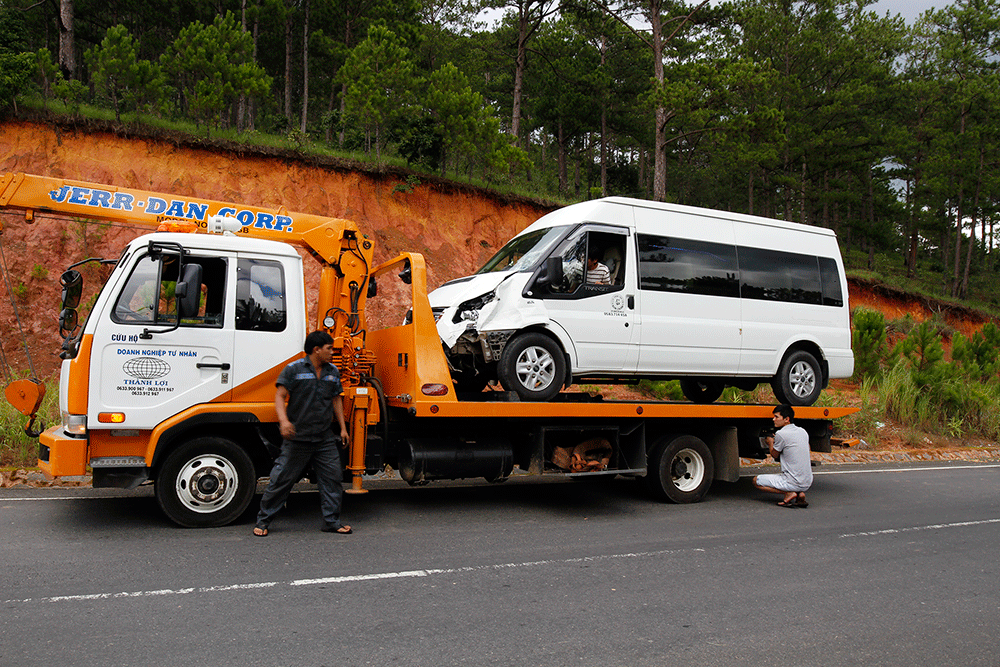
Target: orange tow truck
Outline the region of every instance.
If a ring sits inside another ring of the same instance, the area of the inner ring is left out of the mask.
[[[59,326],[64,338],[58,400],[63,421],[39,434],[39,466],[52,477],[92,474],[94,487],[130,487],[153,482],[159,504],[170,520],[187,527],[223,526],[240,516],[252,500],[258,478],[267,474],[280,443],[273,403],[274,383],[283,366],[302,355],[301,344],[309,330],[324,329],[334,338],[351,438],[345,464],[350,493],[365,493],[364,477],[391,466],[411,485],[461,477],[501,481],[514,474],[573,477],[630,476],[643,478],[655,497],[680,503],[699,501],[715,480],[738,480],[740,456],[763,457],[759,434],[771,424],[771,406],[611,400],[565,391],[549,402],[524,402],[505,390],[458,394],[427,297],[426,268],[422,255],[407,252],[374,267],[374,242],[352,221],[290,211],[19,173],[0,174],[0,213],[16,212],[27,225],[44,216],[70,216],[150,229],[126,245],[83,323],[77,314],[85,289],[77,263],[65,270]],[[795,421],[809,431],[813,449],[829,452],[832,420],[855,411],[849,408],[800,407]],[[7,399],[33,420],[45,388],[36,380],[19,380],[6,389]],[[321,266],[317,308],[307,314],[304,266],[297,248],[305,249]],[[406,315],[382,329],[371,324],[384,294],[402,295]]]

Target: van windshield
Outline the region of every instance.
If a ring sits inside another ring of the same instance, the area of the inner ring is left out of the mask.
[[[507,271],[529,271],[534,269],[548,254],[551,249],[562,237],[566,231],[567,227],[552,227],[537,230],[514,238],[498,251],[476,274],[482,274]]]

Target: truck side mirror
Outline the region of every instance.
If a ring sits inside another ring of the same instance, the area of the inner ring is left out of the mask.
[[[78,307],[82,293],[83,282],[82,275],[73,268],[64,272],[60,278],[60,283],[62,287],[62,305],[63,309],[74,309]]]
[[[202,266],[198,264],[185,264],[183,271],[183,280],[177,282],[175,290],[178,306],[178,318],[183,319],[197,316],[200,303],[202,280]]]
[[[59,318],[59,323],[60,331],[71,333],[77,328],[78,322],[78,315],[76,310],[72,308],[64,308],[61,312]]]

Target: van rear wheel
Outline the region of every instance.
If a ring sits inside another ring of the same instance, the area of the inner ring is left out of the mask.
[[[778,375],[772,379],[771,386],[776,398],[780,403],[784,403],[794,406],[805,406],[812,405],[818,398],[822,389],[822,371],[819,363],[813,355],[805,351],[799,350],[788,355],[783,361],[779,369]]]
[[[712,403],[720,398],[723,392],[725,385],[721,382],[714,380],[687,378],[680,380],[680,387],[685,397],[693,403],[704,404]]]
[[[562,387],[566,372],[564,356],[558,344],[546,335],[538,333],[527,333],[511,339],[504,348],[498,367],[498,378],[505,390],[515,392],[522,401],[548,401],[555,397]]]

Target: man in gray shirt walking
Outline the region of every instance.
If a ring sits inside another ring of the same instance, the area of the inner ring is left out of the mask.
[[[784,495],[783,500],[778,502],[777,506],[803,508],[808,507],[805,494],[813,482],[808,433],[802,428],[792,423],[794,411],[790,405],[778,405],[773,412],[773,421],[776,431],[774,435],[766,438],[770,455],[775,459],[780,460],[781,472],[777,474],[767,474],[755,476],[753,482],[756,488],[762,491]]]

